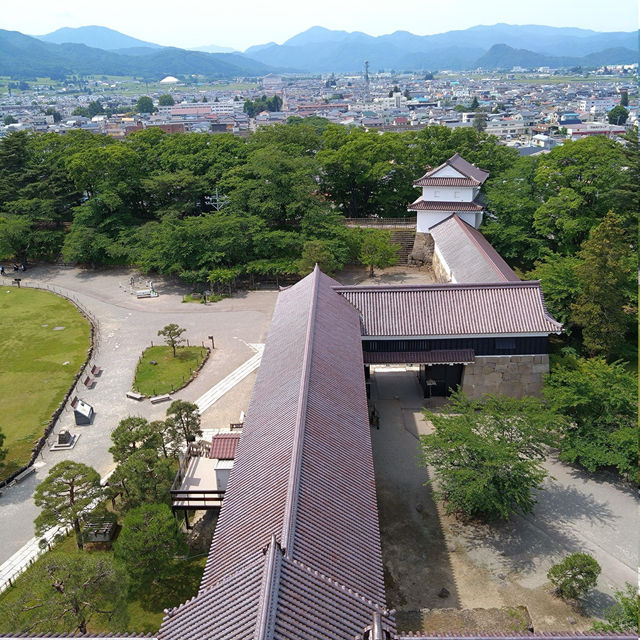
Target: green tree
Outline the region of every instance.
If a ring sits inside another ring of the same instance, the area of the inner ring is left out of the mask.
[[[472,122],[472,126],[476,131],[481,132],[485,131],[487,124],[487,114],[484,112],[477,112],[474,116]]]
[[[101,496],[100,476],[94,469],[83,464],[69,460],[58,463],[51,468],[47,476],[36,488],[34,494],[34,503],[42,510],[35,520],[36,535],[40,536],[48,529],[57,525],[73,527],[78,548],[83,549],[80,520],[83,513],[93,505]]]
[[[304,276],[310,273],[317,264],[322,271],[330,275],[338,268],[338,263],[326,243],[322,240],[317,239],[305,242],[299,262],[299,274]]]
[[[172,348],[174,358],[176,355],[176,348],[187,340],[181,337],[186,331],[186,329],[180,327],[175,323],[170,323],[156,333],[157,335],[163,337],[168,346]]]
[[[170,504],[170,490],[175,474],[174,461],[158,454],[154,449],[139,449],[116,467],[108,482],[107,494],[113,505],[122,513],[145,504]]]
[[[583,329],[583,343],[588,352],[593,355],[603,355],[611,359],[619,354],[626,341],[635,343],[635,332],[637,328],[637,253],[622,225],[622,219],[616,214],[610,211],[602,222],[592,230],[589,237],[578,254],[580,262],[574,267],[580,292],[571,308],[573,321]]]
[[[193,441],[198,437],[202,436],[200,412],[197,405],[193,403],[181,400],[174,400],[166,412],[167,418],[165,422],[168,435],[173,447],[174,451],[180,448],[186,443]]]
[[[593,557],[584,553],[573,553],[566,557],[559,563],[553,565],[547,573],[547,577],[554,586],[557,594],[564,598],[575,599],[584,595],[597,584],[597,580],[602,568]]]
[[[444,500],[447,513],[460,513],[470,516],[479,516],[487,519],[506,518],[517,512],[530,513],[536,503],[531,491],[540,487],[547,474],[541,463],[545,460],[545,445],[551,442],[557,417],[536,398],[526,397],[519,399],[491,394],[473,402],[457,391],[453,393],[447,414],[425,411],[425,419],[433,423],[434,433],[420,437],[423,463],[433,466],[435,475],[434,493],[438,499]]]
[[[102,105],[100,101],[96,100],[90,102],[87,107],[87,117],[92,118],[97,115],[104,114],[105,110]]]
[[[628,95],[628,91],[623,89],[620,93],[620,106],[625,107],[627,107],[629,103]]]
[[[614,596],[615,604],[608,608],[604,614],[605,622],[598,621],[593,625],[593,630],[600,633],[612,633],[619,632],[636,634],[639,630],[639,598],[637,589],[632,583],[626,583],[624,590],[616,590]]]
[[[164,94],[158,97],[158,105],[161,106],[172,106],[176,103],[172,95],[168,94]]]
[[[5,115],[3,119],[3,123],[5,126],[18,123],[18,120],[13,116],[9,114]]]
[[[140,96],[135,104],[135,108],[136,112],[141,113],[152,113],[154,110],[153,100],[147,96]]]
[[[165,576],[175,556],[186,552],[187,547],[170,508],[164,504],[145,504],[128,512],[122,523],[122,530],[113,547],[115,558],[121,561],[131,579],[133,585],[140,586],[149,584]]]
[[[131,417],[131,416],[120,421],[118,425],[111,434],[111,438],[113,445],[109,450],[116,462],[123,462],[132,454],[139,449],[146,448],[157,450],[162,447],[162,442],[159,435],[158,430],[150,425],[146,419],[141,417]]]
[[[591,230],[601,222],[610,210],[617,211],[623,218],[624,227],[634,234],[637,223],[637,210],[628,211],[619,210],[619,189],[627,180],[625,167],[627,163],[622,145],[602,136],[588,136],[587,139],[566,142],[539,158],[534,180],[539,205],[534,215],[533,228],[544,240],[546,247],[553,251],[567,255],[573,255],[588,237]]]
[[[573,326],[572,316],[573,318],[572,304],[581,292],[581,286],[576,273],[576,268],[580,263],[580,259],[574,256],[564,256],[556,254],[552,254],[541,262],[537,262],[534,270],[527,274],[527,279],[540,280],[544,296],[546,306],[553,316],[563,324],[563,330],[565,334],[571,334]]]
[[[615,467],[621,475],[631,476],[637,474],[638,454],[637,413],[638,392],[636,376],[620,363],[607,364],[602,358],[588,359],[567,358],[554,367],[546,379],[543,391],[545,398],[553,409],[567,418],[559,442],[560,458],[565,461],[579,464],[590,471],[608,467]]]
[[[499,179],[492,180],[487,187],[488,212],[482,227],[482,231],[501,255],[507,259],[511,264],[515,263],[527,268],[532,267],[535,261],[542,257],[545,241],[536,232],[533,227],[534,215],[540,200],[534,182],[538,161],[537,157],[523,157],[515,160],[512,166],[502,173]]]
[[[608,113],[608,123],[615,125],[624,125],[629,117],[629,111],[625,107],[621,105],[617,105],[612,109]]]
[[[57,123],[61,121],[62,117],[62,116],[54,107],[50,107],[45,110],[45,115],[52,115],[54,119],[54,122]]]
[[[472,111],[478,109],[479,105],[479,102],[476,96],[474,96],[470,105],[469,108]]]
[[[389,231],[374,229],[363,229],[360,240],[359,261],[364,265],[369,267],[369,276],[374,277],[374,268],[385,268],[397,264],[400,245],[391,242],[391,235]]]
[[[90,623],[119,626],[126,625],[126,599],[128,587],[127,575],[123,568],[106,553],[85,554],[54,552],[46,555],[30,572],[29,588],[22,591],[21,597],[11,600],[5,598],[0,609],[2,619],[11,633],[40,634],[86,634]]]

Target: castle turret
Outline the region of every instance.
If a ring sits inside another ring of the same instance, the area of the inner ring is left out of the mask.
[[[417,233],[428,233],[431,227],[455,213],[463,220],[477,229],[481,225],[483,214],[483,206],[480,200],[480,188],[489,175],[488,171],[483,170],[468,162],[457,153],[439,166],[426,172],[424,176],[413,182],[413,186],[422,188],[422,195],[414,202],[408,206],[408,210],[417,212]]]

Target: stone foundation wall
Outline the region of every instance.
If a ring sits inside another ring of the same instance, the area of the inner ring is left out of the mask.
[[[436,281],[436,282],[441,283],[446,283],[451,282],[451,277],[440,258],[438,252],[434,250],[432,258],[432,266]]]
[[[469,398],[477,398],[485,394],[495,394],[499,393],[514,397],[521,397],[525,395],[540,396],[542,389],[543,377],[549,370],[549,359],[548,354],[542,355],[498,356],[476,356],[475,362],[464,367],[462,381],[462,390]]]
[[[414,241],[413,248],[408,258],[408,265],[420,267],[426,265],[430,265],[432,261],[434,246],[434,240],[430,233],[426,233],[416,232]]]

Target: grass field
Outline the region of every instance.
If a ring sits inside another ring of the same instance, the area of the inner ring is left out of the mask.
[[[198,589],[206,561],[206,555],[200,554],[183,560],[176,560],[168,576],[155,584],[136,590],[130,590],[127,599],[127,612],[124,623],[127,628],[112,628],[104,618],[96,617],[88,626],[88,632],[104,634],[109,632],[130,633],[154,633],[159,629],[163,616],[163,609],[177,606],[195,595]],[[24,592],[32,587],[30,576],[37,564],[43,562],[49,554],[44,554],[38,561],[16,580],[15,585],[0,594],[0,608],[18,600]],[[96,553],[106,555],[112,553],[105,551],[77,551],[74,536],[69,536],[55,546],[55,551],[62,551],[70,553]],[[11,623],[4,617],[0,622],[0,633],[15,633],[16,629],[11,628]]]
[[[189,347],[178,347],[175,358],[169,346],[154,346],[148,348],[144,351],[136,369],[133,389],[145,395],[158,395],[168,393],[180,387],[191,378],[192,374],[203,360],[207,351],[206,348],[193,346]],[[150,361],[156,361],[157,365],[152,365]]]
[[[42,436],[44,428],[71,385],[76,374],[84,362],[90,343],[90,324],[70,302],[49,292],[6,286],[0,286],[0,401],[0,426],[6,437],[4,446],[8,449],[5,465],[0,471],[0,480],[28,462],[34,441]]]

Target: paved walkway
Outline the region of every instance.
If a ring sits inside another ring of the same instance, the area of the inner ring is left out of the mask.
[[[103,476],[114,467],[109,451],[111,432],[125,416],[138,415],[151,420],[164,418],[168,404],[151,405],[149,401],[138,402],[124,397],[131,386],[136,365],[142,350],[152,342],[159,343],[157,331],[173,321],[187,329],[185,335],[192,344],[209,344],[208,335],[214,335],[216,348],[195,380],[172,397],[192,401],[201,398],[216,385],[258,355],[250,345],[264,343],[277,295],[276,291],[245,292],[214,304],[182,303],[182,295],[190,291],[184,285],[154,277],[154,286],[161,296],[154,299],[137,299],[133,292],[145,286],[145,280],[130,270],[89,271],[73,268],[38,267],[24,273],[24,284],[50,288],[71,298],[90,311],[98,326],[94,361],[104,370],[92,390],[78,385],[77,395],[95,408],[96,413],[92,426],[75,426],[72,410],[68,406],[60,417],[50,441],[54,441],[59,430],[65,428],[81,435],[75,448],[69,451],[50,452],[46,446],[35,464],[36,472],[20,484],[4,489],[0,502],[0,563],[5,562],[34,537],[33,521],[38,512],[32,499],[34,488],[45,477],[52,466],[65,458],[91,465]],[[249,375],[233,388],[234,415],[246,409],[252,386]],[[209,427],[228,426],[227,412],[217,416],[217,406],[210,403],[202,420]],[[6,278],[0,286],[10,286],[10,279]],[[132,274],[136,279],[133,288],[129,282]]]

